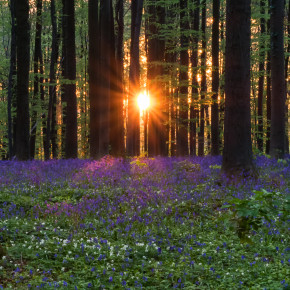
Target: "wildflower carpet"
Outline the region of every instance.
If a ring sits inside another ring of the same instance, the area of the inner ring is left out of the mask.
[[[290,289],[290,244],[289,225],[290,159],[276,160],[259,155],[255,160],[259,174],[258,180],[249,178],[229,181],[220,175],[221,157],[163,158],[146,158],[122,159],[106,157],[98,161],[86,160],[64,160],[20,162],[0,161],[0,289],[56,289],[170,289],[174,288],[201,289]]]

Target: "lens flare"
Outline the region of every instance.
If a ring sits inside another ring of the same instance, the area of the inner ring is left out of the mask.
[[[143,92],[139,94],[137,100],[138,105],[141,111],[143,111],[147,110],[150,105],[150,99],[148,93],[144,92]]]

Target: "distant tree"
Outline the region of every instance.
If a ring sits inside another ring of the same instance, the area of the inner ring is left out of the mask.
[[[23,0],[21,1],[16,1],[15,4],[16,28],[17,64],[17,94],[16,109],[17,113],[16,126],[16,158],[19,160],[28,160],[30,157],[30,148],[29,144],[30,132],[29,100],[29,75],[30,53],[30,35],[29,12],[29,0]]]
[[[126,150],[127,155],[131,156],[135,156],[140,154],[140,129],[139,114],[139,110],[136,105],[136,97],[139,92],[140,88],[140,72],[139,49],[139,40],[141,25],[143,4],[143,0],[131,0],[131,35],[130,58],[130,67],[129,78],[130,86],[129,90],[128,107],[127,139]]]
[[[13,146],[13,130],[12,107],[12,101],[15,95],[15,83],[16,77],[15,79],[16,69],[16,35],[15,12],[15,0],[10,0],[10,4],[11,24],[11,31],[10,54],[10,66],[9,70],[8,89],[7,103],[8,123],[8,149],[9,159],[12,159],[14,155]]]
[[[179,83],[180,81],[179,90],[179,116],[178,120],[177,141],[177,155],[184,156],[189,154],[188,139],[188,127],[189,123],[188,116],[188,77],[189,57],[188,53],[189,43],[188,30],[189,32],[189,18],[188,11],[187,0],[180,0],[180,58],[180,62]]]
[[[65,22],[64,29],[63,33],[65,38],[63,39],[65,48],[64,55],[63,64],[65,67],[65,73],[64,77],[66,82],[64,86],[64,98],[66,102],[65,132],[65,158],[77,158],[78,154],[77,133],[77,112],[76,89],[76,63],[75,40],[75,0],[65,0],[64,13]]]
[[[224,147],[222,167],[222,171],[228,175],[233,175],[242,173],[247,174],[255,174],[252,154],[251,131],[250,100],[250,32],[251,4],[251,0],[228,0],[226,8],[226,30],[225,73],[225,110],[224,133]]]
[[[99,1],[97,0],[89,0],[88,5],[89,36],[89,61],[88,65],[89,81],[89,89],[90,111],[90,157],[94,159],[98,157],[99,147],[99,133],[100,127],[99,112],[99,108],[98,104],[99,100],[99,44],[99,13],[98,9]]]
[[[284,0],[270,0],[270,12],[271,58],[271,71],[272,89],[271,112],[271,124],[270,147],[270,156],[277,158],[283,158],[285,153],[285,108],[286,96],[285,75],[284,64],[285,64],[283,23],[284,17]]]
[[[218,104],[219,82],[219,25],[220,11],[219,13],[220,5],[220,0],[213,0],[213,14],[212,37],[212,91],[213,91],[211,111],[211,136],[212,140],[211,153],[213,155],[219,155],[219,111]]]

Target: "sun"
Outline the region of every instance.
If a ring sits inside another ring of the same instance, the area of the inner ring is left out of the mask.
[[[140,110],[143,111],[147,110],[150,105],[150,100],[149,95],[146,91],[142,92],[138,95],[137,102]]]

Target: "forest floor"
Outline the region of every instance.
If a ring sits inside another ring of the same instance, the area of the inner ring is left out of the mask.
[[[235,182],[220,176],[221,157],[155,158],[121,159],[106,157],[98,161],[84,160],[65,160],[18,162],[0,161],[0,289],[26,289],[31,288],[58,289],[169,289],[174,288],[197,289],[290,289],[290,236],[289,232],[290,210],[290,158],[278,161],[258,155],[255,160],[259,173],[259,179],[240,179]]]

